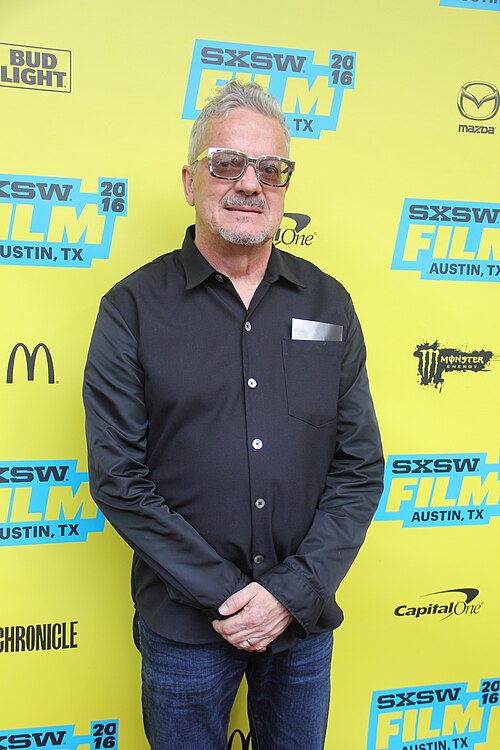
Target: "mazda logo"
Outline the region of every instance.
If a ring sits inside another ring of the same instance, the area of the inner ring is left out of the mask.
[[[497,113],[500,107],[500,93],[498,88],[492,84],[485,82],[473,81],[465,84],[461,87],[458,94],[457,105],[462,116],[470,120],[488,120],[493,118]]]

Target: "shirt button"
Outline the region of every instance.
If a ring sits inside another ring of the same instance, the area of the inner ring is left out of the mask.
[[[250,322],[248,320],[246,323],[245,321],[244,327],[246,331],[250,331],[252,327]]]
[[[262,440],[260,439],[254,439],[252,442],[252,446],[255,450],[259,450],[262,448],[263,444]]]
[[[217,281],[217,282],[222,283],[224,282],[224,278],[221,274],[217,274],[216,273],[215,278]]]
[[[254,556],[253,561],[256,564],[261,564],[263,561],[264,563],[264,556],[259,554]]]
[[[266,503],[264,499],[262,498],[258,498],[255,502],[255,506],[259,509],[261,509],[265,507]]]
[[[257,381],[253,378],[249,378],[247,381],[247,383],[248,387],[253,388],[251,389],[256,388],[257,384]]]

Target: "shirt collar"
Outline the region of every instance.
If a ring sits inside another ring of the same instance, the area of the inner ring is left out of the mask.
[[[183,242],[181,259],[183,264],[186,276],[186,290],[191,289],[201,284],[209,277],[215,273],[215,269],[211,266],[197,248],[194,241],[194,225],[187,227],[185,238]],[[273,245],[264,279],[270,283],[274,283],[281,276],[297,286],[305,287],[305,282],[300,268],[294,267],[292,256],[283,253]]]

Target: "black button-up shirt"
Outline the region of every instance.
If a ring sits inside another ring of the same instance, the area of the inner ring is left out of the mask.
[[[103,512],[134,551],[132,586],[136,607],[153,630],[169,638],[196,644],[220,639],[211,626],[219,605],[230,595],[255,580],[271,592],[293,615],[296,621],[273,644],[277,651],[293,643],[294,637],[337,627],[343,616],[333,596],[362,543],[382,490],[383,462],[378,429],[367,382],[363,337],[349,295],[339,283],[310,263],[273,248],[265,275],[247,310],[227,277],[215,271],[196,248],[191,227],[180,250],[161,256],[118,283],[102,300],[89,352],[84,384],[91,493]],[[292,318],[335,324],[342,340],[293,340]]]

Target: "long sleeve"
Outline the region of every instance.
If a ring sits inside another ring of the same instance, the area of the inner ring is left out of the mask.
[[[167,499],[160,496],[150,478],[147,463],[148,417],[144,395],[144,374],[138,356],[138,342],[122,316],[109,300],[103,299],[91,342],[85,373],[84,394],[91,494],[105,515],[121,536],[150,567],[161,577],[172,600],[204,610],[211,616],[216,615],[217,607],[229,596],[250,581],[233,563],[222,558],[204,538],[178,513],[171,510]]]
[[[341,616],[340,611],[334,601],[334,594],[352,564],[365,537],[367,529],[374,514],[383,488],[383,455],[379,432],[369,388],[365,364],[365,347],[359,322],[350,302],[350,325],[342,361],[337,416],[337,440],[325,486],[309,529],[295,553],[257,579],[290,610],[306,634],[310,632],[329,603],[331,614],[324,613],[326,620]]]

